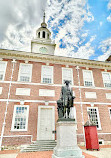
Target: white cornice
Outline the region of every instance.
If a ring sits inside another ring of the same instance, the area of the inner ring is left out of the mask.
[[[77,65],[81,67],[89,67],[94,68],[107,69],[111,70],[111,63],[107,62],[97,61],[92,60],[82,59],[67,57],[60,56],[48,55],[36,53],[28,52],[20,51],[12,50],[0,49],[0,58],[13,59],[13,58],[19,60],[25,60],[39,62],[47,62],[51,63],[60,64],[68,65],[77,66]]]

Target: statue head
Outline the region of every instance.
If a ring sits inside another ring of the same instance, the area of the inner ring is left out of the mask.
[[[67,85],[69,85],[70,81],[69,80],[65,80],[64,83]]]

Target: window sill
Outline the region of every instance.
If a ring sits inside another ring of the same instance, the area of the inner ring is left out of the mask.
[[[31,81],[19,81],[19,80],[16,82],[27,83],[31,83]]]
[[[41,84],[48,85],[53,85],[55,83],[45,83],[41,82]]]
[[[84,85],[84,87],[93,88],[95,88],[95,85],[91,86],[88,86]]]
[[[10,132],[27,132],[29,130],[10,130]]]
[[[102,129],[103,128],[98,129],[97,127],[97,131],[101,131]]]

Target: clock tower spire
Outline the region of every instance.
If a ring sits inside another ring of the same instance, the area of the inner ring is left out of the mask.
[[[52,43],[51,37],[51,33],[47,27],[47,25],[45,21],[45,11],[43,17],[43,22],[41,23],[41,27],[37,29],[36,34],[36,38],[31,41],[31,52],[35,53],[39,53],[46,54],[54,55],[54,52],[56,44],[53,42]]]

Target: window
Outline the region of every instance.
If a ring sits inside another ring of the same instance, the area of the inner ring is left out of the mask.
[[[40,31],[38,34],[38,38],[40,38]]]
[[[110,120],[111,118],[111,108],[110,106],[109,110]]]
[[[31,82],[32,70],[32,64],[27,64],[21,63],[20,66],[19,71],[19,75],[18,80],[22,82]]]
[[[109,72],[102,72],[103,81],[104,85],[104,87],[108,87],[111,88],[111,76]]]
[[[50,83],[48,84],[53,83],[53,67],[51,66],[44,66],[43,64],[42,69],[42,74],[40,75],[42,75],[41,79],[42,83]]]
[[[89,107],[88,106],[87,111],[90,111],[90,117],[91,121],[95,123],[97,127],[97,129],[101,129],[100,121],[99,116],[98,108],[96,107]]]
[[[0,62],[0,80],[4,80],[5,76],[6,66],[7,66],[7,62],[1,61]]]
[[[49,40],[49,34],[48,32],[47,37]]]
[[[65,80],[69,80],[72,85],[73,85],[73,73],[71,68],[62,68],[62,84],[63,82],[63,85]]]
[[[27,105],[23,106],[15,105],[14,110],[13,118],[12,125],[12,130],[15,131],[26,131],[28,126],[28,120],[29,106]]]
[[[43,34],[43,38],[45,38],[45,32],[44,30],[42,36]]]
[[[93,75],[92,76],[92,71],[88,70],[83,70],[83,76],[84,82],[84,86],[89,86],[87,87],[94,86]]]

